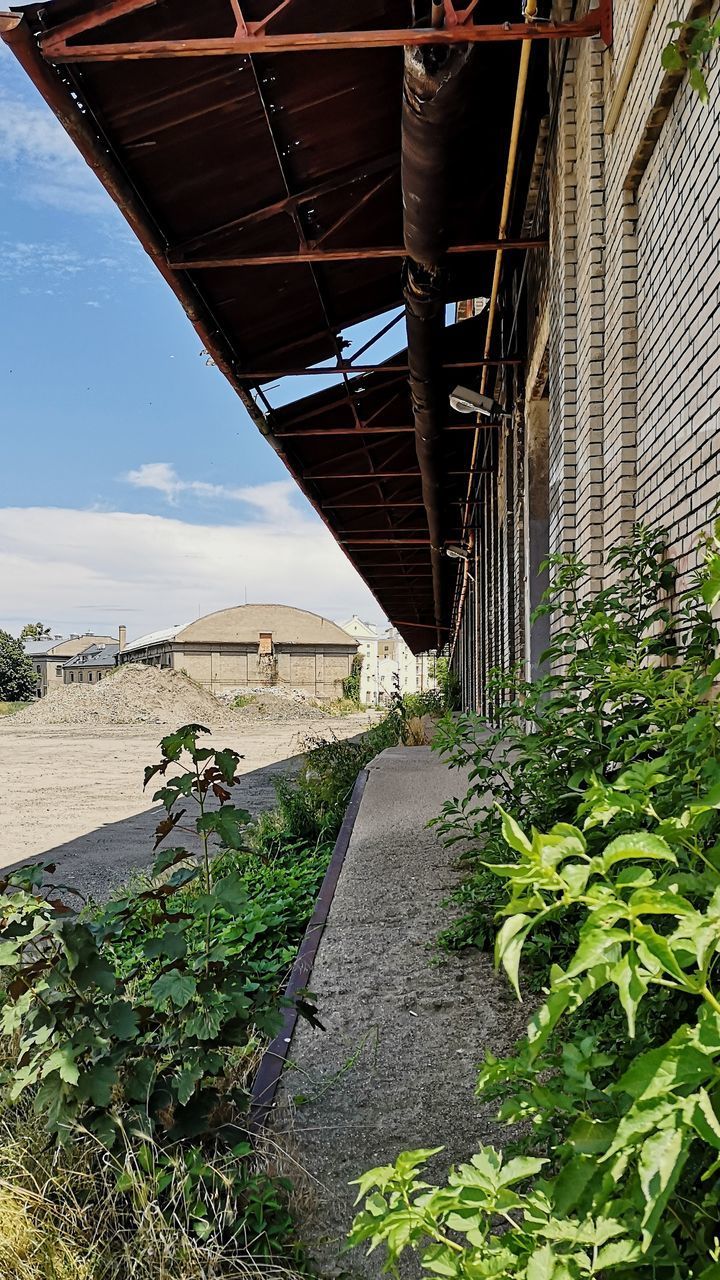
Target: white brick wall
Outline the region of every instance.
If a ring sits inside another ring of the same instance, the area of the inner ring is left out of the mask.
[[[671,549],[685,569],[695,564],[698,536],[709,524],[720,495],[720,90],[717,52],[707,67],[712,104],[706,109],[684,81],[652,146],[651,116],[667,86],[659,57],[668,38],[667,23],[678,14],[673,0],[659,0],[613,133],[607,135],[604,125],[640,11],[639,0],[616,0],[614,50],[603,53],[595,41],[575,42],[568,61],[551,169],[549,358],[551,551],[574,549],[595,568],[608,548],[629,532],[633,519],[660,520],[670,531]]]

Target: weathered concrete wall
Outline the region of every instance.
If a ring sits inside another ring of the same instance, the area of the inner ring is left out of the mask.
[[[342,682],[350,673],[356,646],[319,648],[308,646],[277,646],[269,659],[259,656],[258,646],[213,646],[177,644],[172,646],[172,664],[175,669],[184,671],[193,679],[217,693],[236,687],[256,687],[267,683],[302,689],[319,699],[332,699],[342,696]]]

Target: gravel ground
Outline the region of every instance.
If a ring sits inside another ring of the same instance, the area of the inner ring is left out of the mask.
[[[475,1071],[487,1048],[500,1055],[509,1050],[524,1026],[526,1011],[516,1002],[506,982],[495,973],[490,958],[473,951],[465,955],[439,955],[430,945],[448,919],[442,903],[457,877],[453,853],[445,850],[427,824],[448,797],[465,791],[462,776],[448,770],[426,747],[385,750],[373,763],[309,985],[316,997],[325,1031],[300,1022],[290,1047],[290,1066],[285,1070],[275,1127],[279,1146],[307,1176],[297,1197],[302,1231],[322,1276],[354,1280],[380,1280],[383,1258],[381,1250],[366,1258],[361,1250],[340,1253],[354,1214],[351,1180],[369,1168],[389,1163],[403,1150],[444,1145],[444,1152],[432,1160],[430,1178],[442,1180],[450,1164],[467,1160],[482,1142],[503,1146],[508,1131],[495,1123],[496,1104],[479,1105],[474,1096]],[[419,1276],[417,1261],[409,1254],[400,1269],[403,1277]]]
[[[135,868],[147,865],[160,809],[142,789],[143,767],[157,759],[159,737],[179,726],[180,718],[166,725],[118,726],[91,724],[83,726],[39,726],[17,717],[0,720],[0,866],[7,866],[45,854],[58,863],[58,878],[92,896],[103,897]],[[273,776],[297,769],[303,741],[314,733],[347,738],[364,731],[372,721],[365,715],[329,719],[250,723],[231,731],[220,727],[212,740],[219,746],[231,746],[245,755],[241,763],[242,782],[236,789],[236,802],[256,813],[274,805]]]

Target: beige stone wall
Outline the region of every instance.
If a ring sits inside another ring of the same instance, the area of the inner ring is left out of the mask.
[[[173,652],[174,669],[186,671],[191,678],[218,693],[231,688],[254,687],[270,683],[301,689],[320,699],[331,699],[342,695],[341,683],[350,673],[356,646],[319,648],[307,646],[275,647],[273,668],[259,660],[257,647],[234,646],[210,648],[185,644],[175,646]]]

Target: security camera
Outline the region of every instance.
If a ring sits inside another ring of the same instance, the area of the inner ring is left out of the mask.
[[[500,407],[495,400],[476,391],[462,386],[457,386],[450,395],[450,405],[457,413],[466,414],[477,413],[489,418],[496,416],[502,412]]]

